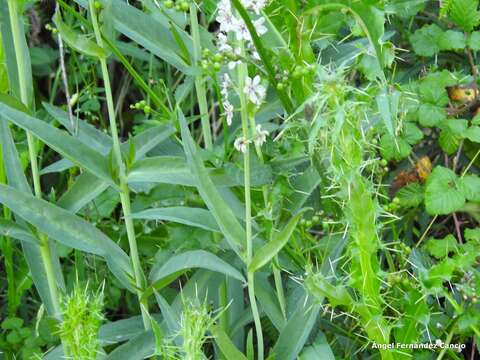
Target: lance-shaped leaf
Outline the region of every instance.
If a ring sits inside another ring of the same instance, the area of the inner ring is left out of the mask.
[[[197,182],[197,188],[202,198],[215,218],[221,230],[232,249],[243,259],[243,248],[246,237],[244,228],[240,225],[231,208],[228,206],[220,195],[208,173],[201,159],[196,152],[196,147],[189,130],[183,114],[179,110],[179,119],[184,149],[186,154],[188,165]]]
[[[35,197],[31,195],[20,192],[9,186],[4,185],[0,185],[0,203],[9,208],[13,212],[27,222],[28,222],[50,237],[67,246],[104,257],[112,271],[124,285],[131,287],[129,281],[133,274],[128,256],[123,251],[120,247],[99,230],[88,222],[77,216],[44,200]]]
[[[63,40],[71,47],[77,51],[85,55],[94,57],[100,59],[105,58],[107,55],[104,49],[91,40],[85,35],[77,33],[77,32],[64,23],[58,10],[54,15],[53,20]]]
[[[171,258],[165,264],[154,266],[150,274],[150,280],[152,284],[156,283],[166,278],[173,281],[172,275],[178,274],[186,270],[196,268],[202,268],[221,273],[241,281],[245,282],[243,275],[236,269],[215,255],[203,250],[195,250],[179,254]]]
[[[137,219],[159,220],[163,220],[175,222],[204,229],[209,231],[220,232],[220,231],[214,217],[210,213],[209,211],[201,208],[181,207],[168,207],[164,208],[160,208],[148,209],[131,215],[132,218]]]
[[[34,244],[39,244],[38,239],[29,231],[12,221],[4,219],[0,219],[0,235],[13,238],[27,243]]]
[[[49,124],[43,121],[28,115],[9,106],[0,102],[0,116],[4,117],[25,130],[30,132],[35,136],[39,138],[53,149],[74,163],[106,181],[111,185],[116,186],[112,178],[107,165],[107,159],[99,153],[86,146],[78,139],[69,135],[64,131],[60,130]]]
[[[307,209],[303,209],[293,217],[279,233],[274,234],[272,240],[256,251],[254,256],[248,267],[248,272],[255,272],[270,261],[273,257],[277,255],[280,251],[287,243],[291,236],[296,226],[302,215]]]

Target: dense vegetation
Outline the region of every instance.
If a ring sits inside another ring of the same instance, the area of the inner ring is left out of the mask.
[[[477,359],[480,346],[480,102],[477,53],[480,49],[480,13],[478,0],[331,0],[144,0],[134,1],[112,0],[0,0],[0,352],[4,359],[224,359],[228,360],[401,359]]]

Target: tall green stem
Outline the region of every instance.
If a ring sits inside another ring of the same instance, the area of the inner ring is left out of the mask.
[[[14,0],[8,0],[8,6],[12,35],[17,63],[17,68],[20,96],[23,104],[28,107],[29,103],[25,74],[23,70],[25,63],[24,53],[22,47],[22,37],[18,24],[19,15],[18,12],[18,3]],[[52,263],[48,237],[39,233],[39,237],[41,242],[40,247],[40,251],[46,274],[48,286],[54,312],[53,316],[60,317],[60,310],[57,286]],[[29,158],[31,169],[35,196],[41,199],[42,193],[37,158],[37,153],[34,138],[28,130],[26,133],[27,139]]]
[[[205,85],[201,74],[195,76],[195,85],[199,107],[202,127],[202,133],[204,138],[205,146],[207,149],[212,147],[212,137],[209,118]],[[191,34],[193,39],[193,59],[195,63],[199,61],[200,57],[201,44],[197,14],[196,4],[192,0],[190,7]]]
[[[249,129],[249,122],[247,106],[247,102],[243,90],[245,86],[245,80],[248,73],[246,64],[243,63],[238,66],[238,75],[239,93],[241,109],[242,128],[243,138],[247,141],[244,156],[244,177],[245,207],[246,238],[247,250],[247,269],[253,257],[252,230],[251,197],[250,180],[250,149],[248,139],[250,138]],[[255,325],[255,329],[257,338],[258,360],[263,360],[264,354],[263,336],[259,313],[255,297],[254,280],[254,272],[248,271],[247,277],[249,298]]]
[[[100,62],[107,104],[109,123],[113,141],[113,152],[118,170],[120,193],[120,197],[130,251],[130,257],[134,272],[136,288],[141,310],[144,326],[147,330],[151,328],[150,319],[147,302],[142,299],[142,290],[144,287],[144,276],[139,257],[137,244],[133,221],[131,217],[130,194],[128,186],[126,182],[126,174],[125,165],[122,159],[119,137],[118,133],[114,107],[113,98],[106,59],[101,57]],[[103,47],[103,42],[98,23],[93,0],[89,0],[89,5],[93,27],[97,43],[101,47]]]

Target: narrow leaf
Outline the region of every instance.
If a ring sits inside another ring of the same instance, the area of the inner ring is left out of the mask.
[[[145,210],[131,215],[132,218],[137,219],[162,220],[171,221],[205,229],[206,230],[216,232],[220,232],[215,220],[208,210],[199,208],[181,207],[170,207],[166,208],[158,208]]]
[[[150,274],[150,279],[151,283],[155,283],[165,278],[185,270],[195,268],[202,268],[221,273],[241,281],[245,282],[243,275],[236,269],[215,255],[203,250],[193,250],[175,256],[171,258],[165,263],[161,265],[154,266]]]
[[[254,272],[256,271],[265,265],[274,257],[275,257],[286,244],[290,238],[298,222],[303,214],[307,209],[303,209],[293,217],[279,233],[274,234],[273,239],[263,246],[263,247],[256,251],[254,256],[248,267],[248,272]]]

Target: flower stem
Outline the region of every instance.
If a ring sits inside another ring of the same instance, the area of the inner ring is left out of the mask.
[[[14,0],[8,0],[8,6],[13,43],[17,62],[17,69],[20,95],[20,99],[27,108],[29,103],[25,74],[23,69],[25,64],[24,52],[22,50],[22,42],[20,30],[18,26],[18,21],[19,17],[17,5],[18,3]],[[40,247],[40,251],[45,272],[54,313],[52,316],[59,318],[61,317],[57,286],[52,263],[48,237],[39,233],[39,237],[41,242]],[[34,138],[30,132],[26,131],[29,158],[32,175],[35,197],[42,198],[42,192],[40,182],[40,177],[38,167],[36,146]]]
[[[144,328],[148,330],[151,328],[150,317],[146,301],[142,300],[142,290],[144,286],[144,275],[141,267],[133,221],[131,217],[130,198],[130,194],[128,186],[126,182],[126,176],[125,165],[123,161],[121,152],[114,107],[113,98],[106,59],[101,57],[100,62],[106,97],[109,122],[113,143],[113,153],[118,168],[118,172],[120,192],[120,197],[127,235],[130,251],[130,257],[134,271],[135,283],[137,290],[137,294],[140,305]],[[97,43],[101,47],[103,47],[103,42],[100,31],[96,14],[93,0],[89,0],[89,4],[91,15],[92,23]]]
[[[247,255],[247,269],[253,257],[252,230],[251,200],[250,177],[250,154],[249,143],[247,140],[246,145],[246,150],[244,154],[244,178],[245,200],[245,212],[246,233]],[[254,284],[254,272],[248,271],[247,277],[249,298],[255,325],[255,329],[257,338],[258,360],[263,360],[264,354],[263,335],[258,308],[256,302]],[[243,91],[247,74],[247,65],[243,63],[238,66],[238,81],[240,90],[239,92],[241,107],[242,130],[244,139],[249,139],[249,123],[246,98]]]
[[[200,112],[202,131],[206,149],[211,148],[213,144],[208,111],[208,106],[205,87],[202,76],[201,74],[195,76],[195,85],[199,107]],[[200,47],[201,45],[196,5],[193,0],[190,5],[190,11],[191,33],[193,40],[193,60],[195,63],[199,61],[200,57]]]

